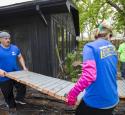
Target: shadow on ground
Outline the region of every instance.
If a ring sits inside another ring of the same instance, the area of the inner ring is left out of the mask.
[[[25,105],[23,105],[17,104],[17,111],[12,113],[9,113],[7,107],[3,106],[5,102],[4,103],[4,99],[1,93],[0,94],[0,115],[74,115],[74,110],[70,108],[66,107],[65,103],[64,102],[48,96],[41,93],[31,88],[27,88],[26,100],[27,104]]]
[[[27,104],[26,105],[22,105],[18,104],[17,107],[17,111],[13,113],[9,113],[7,108],[3,106],[1,106],[5,103],[3,97],[1,93],[0,94],[0,115],[74,115],[75,110],[73,110],[73,109],[66,106],[64,102],[48,96],[41,93],[33,89],[29,88],[27,88],[26,100]],[[116,107],[113,115],[125,115],[125,100],[120,100],[120,102],[117,107]]]

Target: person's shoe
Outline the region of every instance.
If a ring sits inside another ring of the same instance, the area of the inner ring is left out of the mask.
[[[5,104],[1,104],[0,107],[1,108],[7,110],[9,109],[9,107],[7,103],[3,103]]]
[[[15,100],[16,103],[19,104],[25,105],[26,104],[25,100]]]

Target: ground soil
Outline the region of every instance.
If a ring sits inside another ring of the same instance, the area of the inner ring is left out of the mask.
[[[0,115],[74,115],[75,110],[70,107],[66,106],[64,102],[48,96],[41,93],[31,88],[27,88],[27,92],[26,97],[27,104],[22,106],[18,104],[17,107],[17,112],[14,114],[9,114],[7,108],[2,106],[4,104],[4,100],[2,95],[0,92]],[[120,102],[116,108],[115,107],[114,115],[125,115],[125,100],[120,100]]]

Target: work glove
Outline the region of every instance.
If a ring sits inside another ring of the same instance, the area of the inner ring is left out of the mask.
[[[73,90],[73,89],[67,94],[66,99],[66,104],[70,106],[74,106],[75,105],[77,101],[77,97],[74,91]]]

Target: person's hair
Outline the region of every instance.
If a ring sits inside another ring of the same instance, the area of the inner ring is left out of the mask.
[[[110,39],[112,36],[112,29],[109,27],[102,24],[100,24],[96,31],[95,38],[96,39],[102,37],[106,38],[109,34]]]

